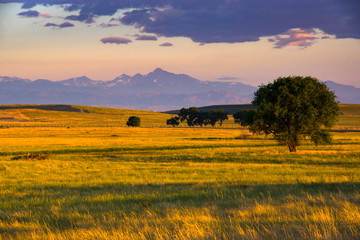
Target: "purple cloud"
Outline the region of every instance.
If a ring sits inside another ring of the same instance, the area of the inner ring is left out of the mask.
[[[258,41],[260,37],[277,35],[294,28],[319,28],[330,34],[337,34],[338,37],[351,37],[360,38],[360,15],[351,9],[349,0],[341,5],[340,1],[332,0],[327,1],[323,0],[313,1],[314,0],[292,1],[280,0],[268,1],[264,0],[246,1],[220,1],[210,0],[205,2],[200,0],[195,2],[182,1],[165,6],[161,10],[155,8],[127,11],[121,21],[123,24],[130,25],[140,29],[144,32],[156,34],[160,36],[171,37],[175,37],[182,36],[191,38],[194,42],[205,43],[227,42],[231,43],[236,42]],[[360,13],[359,5],[354,6]]]
[[[127,44],[131,42],[133,42],[129,39],[120,37],[105,37],[107,38],[102,38],[100,41],[105,44],[107,43],[114,44]]]
[[[71,4],[70,6],[66,6],[65,5],[64,10],[70,12],[80,10],[80,6],[75,4]]]
[[[25,11],[18,13],[19,16],[26,17],[37,17],[41,14],[37,11],[35,10],[27,10],[29,11]]]
[[[69,22],[65,22],[57,26],[60,28],[74,27],[74,24],[73,24]]]
[[[156,36],[148,35],[136,35],[135,34],[136,38],[135,40],[148,41],[156,41],[158,40]]]
[[[61,24],[49,23],[47,23],[43,26],[48,27],[56,27],[61,28],[74,27],[75,25],[69,22],[65,22]]]
[[[19,2],[29,7],[37,4],[50,5],[60,5],[67,10],[80,10],[79,14],[67,16],[67,20],[93,23],[96,16],[112,16],[119,10],[126,10],[125,14],[120,20],[121,24],[129,25],[139,29],[142,33],[168,37],[187,37],[198,43],[211,43],[222,42],[231,43],[238,42],[257,41],[262,37],[276,36],[285,33],[290,29],[320,29],[328,34],[334,35],[338,38],[355,38],[360,39],[360,5],[357,0],[298,0],[294,1],[284,0],[229,0],[225,1],[213,0],[199,0],[195,1],[183,0],[110,0],[105,1],[93,0],[0,0],[2,3]],[[24,16],[32,14],[24,13]]]
[[[88,23],[92,23],[94,22],[94,18],[93,14],[87,13],[81,13],[81,11],[79,15],[72,15],[65,17],[66,20],[77,21]]]
[[[173,46],[173,44],[169,42],[166,42],[161,44],[158,46],[168,47]]]
[[[117,26],[119,26],[119,24],[104,23],[102,23],[97,26],[104,28],[109,28]]]
[[[58,25],[54,23],[47,23],[43,26],[48,27],[57,27]]]
[[[36,4],[34,1],[26,1],[28,2],[24,2],[21,8],[24,9],[29,9],[37,5]]]

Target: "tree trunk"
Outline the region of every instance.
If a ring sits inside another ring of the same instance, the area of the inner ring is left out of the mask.
[[[292,152],[296,152],[297,151],[297,147],[296,144],[292,143],[288,143],[289,151]]]

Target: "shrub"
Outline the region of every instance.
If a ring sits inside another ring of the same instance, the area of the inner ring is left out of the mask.
[[[126,125],[130,127],[130,126],[133,127],[139,127],[141,122],[141,119],[139,117],[135,116],[131,116],[126,123]]]

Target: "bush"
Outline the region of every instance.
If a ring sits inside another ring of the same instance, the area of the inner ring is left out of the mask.
[[[135,116],[131,116],[126,123],[126,125],[130,127],[130,126],[133,127],[139,127],[141,122],[141,119],[139,117]]]

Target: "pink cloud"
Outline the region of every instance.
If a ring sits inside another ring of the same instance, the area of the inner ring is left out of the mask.
[[[130,41],[132,40],[126,38],[120,37],[105,37],[107,38],[102,38],[100,41],[105,44],[107,43],[114,44],[127,44],[133,41]]]
[[[51,18],[52,16],[48,13],[40,13],[39,16],[47,18]]]
[[[311,46],[317,38],[315,35],[316,33],[314,29],[305,30],[301,29],[290,29],[284,34],[275,36],[275,37],[269,39],[269,42],[274,42],[274,48],[282,48],[288,46],[297,46],[305,48]]]

